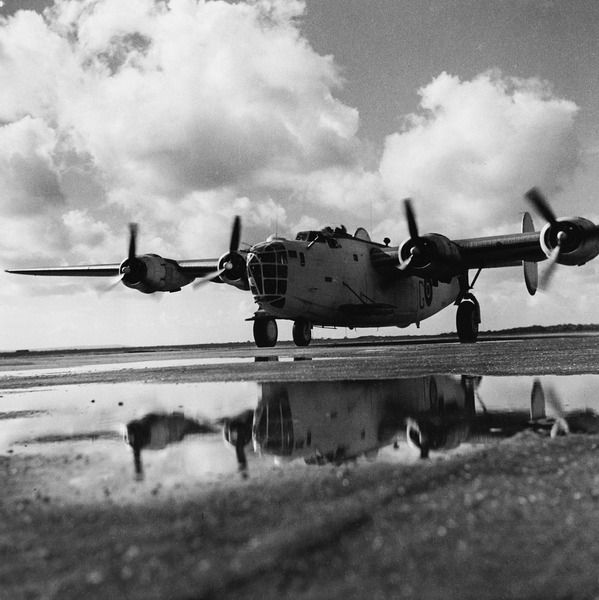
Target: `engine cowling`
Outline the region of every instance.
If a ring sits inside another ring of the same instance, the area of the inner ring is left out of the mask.
[[[181,272],[176,261],[153,254],[148,254],[125,259],[119,268],[122,275],[122,282],[125,286],[147,294],[159,291],[170,292],[180,291],[181,287],[190,283],[194,279]]]
[[[218,266],[219,270],[223,269],[220,278],[223,282],[245,290],[249,289],[247,274],[246,260],[244,256],[237,252],[228,252],[219,259]]]
[[[540,244],[544,253],[549,257],[558,244],[558,238],[560,249],[557,262],[566,265],[582,265],[599,255],[599,239],[596,234],[596,225],[589,220],[581,217],[573,218],[559,218],[553,223],[547,223],[540,232]]]
[[[426,271],[426,277],[434,277],[442,281],[448,281],[454,276],[461,262],[461,256],[458,246],[448,238],[440,234],[433,233],[415,238],[410,238],[403,242],[398,249],[399,264],[408,264],[409,271],[415,274]]]

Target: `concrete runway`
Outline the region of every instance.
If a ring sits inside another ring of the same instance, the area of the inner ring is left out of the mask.
[[[403,377],[431,374],[530,375],[599,373],[599,335],[583,335],[512,337],[485,339],[475,344],[460,344],[452,340],[425,339],[420,342],[389,342],[384,339],[375,343],[317,343],[307,348],[297,348],[288,342],[271,349],[259,349],[251,345],[172,347],[124,349],[3,353],[0,365],[0,389],[64,384],[135,381],[157,382],[342,380]]]

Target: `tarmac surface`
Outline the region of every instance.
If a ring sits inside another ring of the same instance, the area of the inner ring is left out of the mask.
[[[599,418],[599,337],[591,335],[488,339],[471,346],[448,340],[427,340],[423,343],[319,344],[301,350],[285,344],[269,350],[246,346],[5,353],[0,360],[0,599],[108,598],[113,599],[288,598],[599,598]],[[251,437],[266,456],[254,455]],[[294,421],[292,444],[286,422]]]

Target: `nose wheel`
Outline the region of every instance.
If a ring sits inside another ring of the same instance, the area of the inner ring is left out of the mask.
[[[459,340],[462,343],[475,343],[477,339],[478,335],[480,319],[480,310],[477,299],[471,294],[467,294],[458,306],[456,317],[456,327]]]
[[[255,343],[257,347],[274,347],[277,341],[278,335],[278,327],[275,319],[271,318],[256,318],[254,321],[253,332]]]
[[[310,323],[303,319],[299,319],[294,322],[292,332],[294,343],[298,346],[309,346],[311,339],[311,331],[312,327]]]

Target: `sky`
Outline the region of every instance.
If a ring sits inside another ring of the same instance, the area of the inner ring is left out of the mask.
[[[129,221],[139,222],[138,250],[177,259],[218,257],[226,251],[234,215],[242,216],[244,244],[257,243],[273,233],[293,238],[298,230],[344,223],[350,231],[364,225],[377,241],[388,235],[396,245],[408,236],[401,199],[412,197],[421,231],[436,231],[455,239],[518,231],[525,206],[523,195],[533,185],[544,190],[559,216],[581,215],[599,222],[595,193],[599,179],[599,4],[593,1],[509,0],[256,0],[252,1],[138,0],[5,0],[0,3],[0,262],[1,268],[119,262],[126,257]],[[256,307],[250,294],[222,284],[148,296],[120,286],[109,289],[106,280],[24,277],[1,273],[0,349],[114,345],[185,344],[250,340],[250,318]],[[482,308],[482,328],[599,321],[597,266],[592,263],[579,268],[559,267],[549,290],[529,298],[520,269],[485,270],[474,288]],[[456,321],[451,307],[421,324],[420,333],[452,332]],[[396,328],[351,331],[315,329],[315,338],[400,333]],[[280,339],[290,339],[290,323],[280,323]]]

